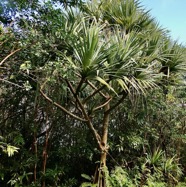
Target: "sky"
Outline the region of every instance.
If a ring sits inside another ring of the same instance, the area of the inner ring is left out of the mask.
[[[143,5],[144,6],[146,10],[151,10],[150,12],[151,16],[156,18],[156,19],[162,27],[167,29],[170,31],[170,35],[173,40],[177,40],[178,42],[183,44],[186,45],[186,0],[140,0],[142,6]]]

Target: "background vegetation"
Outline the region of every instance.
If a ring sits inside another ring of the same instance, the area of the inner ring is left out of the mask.
[[[0,186],[43,186],[49,186],[74,187],[78,186],[117,187],[148,186],[153,187],[186,186],[185,176],[186,172],[186,90],[185,83],[186,51],[185,47],[171,40],[166,29],[161,28],[147,10],[142,7],[139,1],[129,0],[75,1],[77,0],[67,1],[55,0],[43,1],[33,0],[29,2],[22,0],[5,0],[0,3],[0,144]]]

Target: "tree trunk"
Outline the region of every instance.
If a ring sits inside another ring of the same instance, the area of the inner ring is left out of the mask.
[[[42,187],[45,187],[45,180],[46,166],[48,154],[47,151],[48,153],[48,147],[49,133],[49,127],[46,131],[46,135],[43,151],[43,171],[44,179],[42,181]]]
[[[102,143],[103,149],[101,155],[101,160],[100,160],[103,167],[107,166],[106,165],[106,159],[108,148],[107,142],[108,138],[108,133],[109,117],[109,113],[107,112],[110,108],[110,103],[108,103],[105,107],[104,117],[103,122],[103,126],[102,139]]]
[[[106,106],[105,104],[105,109],[103,123],[102,135],[101,144],[102,144],[101,148],[101,152],[100,165],[98,169],[96,169],[97,171],[95,173],[94,183],[99,185],[97,186],[99,187],[106,187],[106,183],[104,170],[106,167],[106,163],[108,148],[107,142],[108,138],[108,134],[109,118],[109,112],[108,112],[110,108],[110,104],[109,102]]]
[[[37,139],[35,131],[34,134],[34,147],[35,157],[37,160],[37,153],[38,155],[37,146]],[[36,185],[37,179],[37,161],[34,165],[34,182]]]

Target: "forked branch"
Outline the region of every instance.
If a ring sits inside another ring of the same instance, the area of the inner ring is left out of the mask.
[[[99,106],[93,109],[93,111],[99,110],[100,109],[107,105],[112,99],[112,97],[110,97],[106,102]]]
[[[86,122],[89,128],[92,132],[97,142],[100,149],[101,151],[102,149],[101,138],[100,136],[94,127],[91,121],[91,120],[88,115],[84,107],[82,102],[80,100],[78,96],[79,95],[76,95],[75,91],[71,83],[67,80],[66,81],[66,82],[71,92],[74,96],[80,108],[81,109],[85,119],[86,119]]]
[[[75,115],[69,111],[59,104],[55,102],[50,98],[40,89],[40,92],[43,97],[49,102],[53,104],[55,106],[62,110],[62,111],[75,119],[81,121],[86,122],[87,120]]]
[[[94,86],[91,82],[87,80],[87,82],[90,86],[91,87],[96,91],[97,90],[99,89],[95,87],[97,86]],[[99,91],[98,93],[102,96],[107,99],[107,97],[103,92]]]

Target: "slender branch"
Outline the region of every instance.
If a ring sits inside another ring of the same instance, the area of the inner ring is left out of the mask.
[[[51,99],[40,89],[40,92],[43,97],[49,102],[53,104],[53,105],[57,107],[70,116],[77,120],[85,122],[87,121],[87,119],[83,119],[83,118],[77,116],[70,112],[62,106],[59,104],[55,102]]]
[[[2,42],[1,41],[0,46],[7,42],[7,40],[6,40]],[[1,34],[0,36],[1,38]]]
[[[84,116],[87,120],[90,120],[86,112],[84,107],[79,98],[76,94],[74,89],[70,82],[67,80],[66,79],[67,84],[70,89],[70,90],[74,96],[78,103],[80,107],[80,109],[81,109]]]
[[[67,84],[71,91],[78,103],[80,107],[80,109],[81,109],[84,116],[88,121],[89,119],[89,118],[86,112],[84,107],[79,98],[76,94],[76,93],[73,87],[69,81],[67,80],[66,79]]]
[[[95,95],[98,93],[100,93],[100,91],[106,86],[104,85],[102,86],[98,89],[96,90],[90,95],[83,100],[83,103],[85,103]]]
[[[102,108],[109,103],[112,99],[112,97],[110,97],[105,103],[93,109],[93,111],[95,111],[101,108]]]
[[[11,56],[17,52],[21,50],[21,48],[18,48],[18,49],[12,52],[8,55],[0,62],[0,66]]]
[[[0,77],[0,81],[6,82],[13,85],[23,89],[25,88],[19,85],[9,81],[5,79],[1,79]]]
[[[97,90],[97,89],[91,82],[87,80],[86,82],[95,90]],[[107,99],[107,96],[103,93],[100,91],[99,90],[100,95]]]
[[[109,108],[111,109],[107,110],[107,113],[109,113],[118,106],[119,106],[126,97],[128,94],[127,92],[123,92],[123,94],[121,98],[120,98],[116,104]]]
[[[84,78],[81,78],[81,80],[78,85],[76,90],[76,94],[77,96],[79,92],[83,83],[84,83]]]
[[[0,67],[0,69],[7,70],[11,70],[6,67]]]

